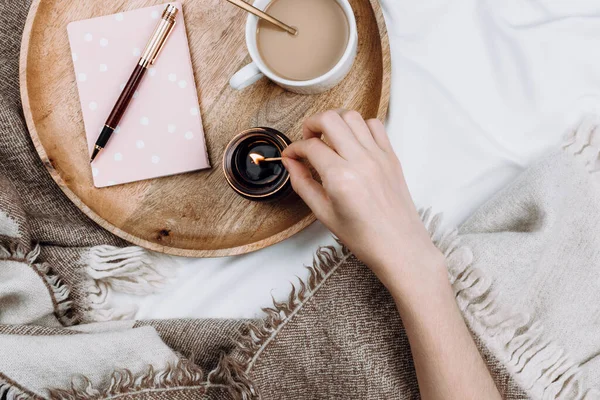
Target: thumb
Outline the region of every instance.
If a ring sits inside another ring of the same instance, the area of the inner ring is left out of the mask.
[[[282,157],[282,163],[289,173],[292,186],[294,190],[311,209],[318,219],[325,223],[322,219],[327,219],[330,214],[330,201],[322,185],[314,180],[310,171],[305,164],[297,160],[287,157]]]

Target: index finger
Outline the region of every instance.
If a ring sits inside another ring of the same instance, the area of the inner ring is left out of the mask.
[[[317,138],[324,136],[330,146],[343,158],[347,160],[354,159],[364,150],[353,133],[350,127],[344,120],[337,111],[332,110],[316,114],[306,119],[303,125],[303,135],[304,139]]]
[[[305,159],[309,161],[320,175],[328,168],[344,160],[332,149],[328,146],[319,138],[311,138],[309,139],[297,141],[288,146],[282,153],[282,157],[285,157],[293,159]]]

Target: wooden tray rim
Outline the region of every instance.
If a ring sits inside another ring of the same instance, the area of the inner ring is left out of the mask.
[[[34,0],[28,14],[21,41],[19,79],[21,99],[24,114],[29,133],[39,157],[55,182],[71,201],[85,214],[104,229],[133,244],[154,251],[177,256],[202,258],[231,256],[249,253],[278,243],[301,231],[313,223],[317,219],[312,212],[301,220],[288,228],[272,236],[253,243],[235,247],[213,250],[207,250],[185,249],[157,244],[130,234],[117,227],[104,219],[87,206],[66,184],[59,173],[53,166],[39,137],[33,118],[28,95],[27,72],[30,40],[31,34],[41,0]],[[369,0],[375,16],[379,30],[382,52],[382,60],[383,66],[381,96],[377,115],[379,119],[385,120],[389,104],[391,79],[391,62],[388,33],[379,0]]]

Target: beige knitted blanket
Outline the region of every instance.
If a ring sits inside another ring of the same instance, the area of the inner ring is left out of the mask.
[[[204,399],[415,399],[419,394],[408,342],[391,297],[368,269],[345,250],[318,249],[313,266],[307,267],[307,277],[293,285],[288,300],[265,310],[265,320],[194,320],[128,321],[133,311],[108,301],[117,291],[142,295],[164,289],[169,270],[156,267],[153,254],[127,244],[92,223],[74,207],[53,183],[33,149],[22,117],[18,84],[18,50],[28,5],[0,3],[0,310],[0,399],[73,399],[125,398]],[[435,242],[446,255],[449,273],[460,306],[503,396],[508,399],[600,399],[600,319],[598,266],[600,262],[600,193],[597,174],[600,137],[592,120],[573,132],[563,147],[535,163],[513,183],[484,206],[457,231],[440,232],[439,217],[426,210],[421,215]]]

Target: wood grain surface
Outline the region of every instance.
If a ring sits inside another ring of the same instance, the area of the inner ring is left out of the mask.
[[[388,106],[391,68],[387,32],[378,0],[350,0],[357,18],[359,42],[357,59],[348,77],[334,89],[321,95],[308,96],[289,93],[265,79],[242,91],[231,90],[227,81],[237,70],[250,62],[245,45],[244,32],[246,13],[223,0],[190,0],[182,2],[209,155],[213,169],[100,189],[93,186],[83,122],[66,29],[68,22],[159,4],[160,0],[108,0],[102,1],[34,0],[26,23],[21,50],[20,69],[21,92],[25,116],[34,145],[53,178],[70,199],[88,216],[104,228],[133,243],[155,251],[190,257],[213,257],[247,253],[280,242],[310,225],[315,219],[306,205],[296,196],[284,202],[265,204],[251,202],[240,197],[228,186],[220,167],[225,146],[236,133],[254,126],[269,126],[284,132],[293,140],[300,139],[302,120],[311,114],[333,108],[357,109],[364,117],[385,119]]]

